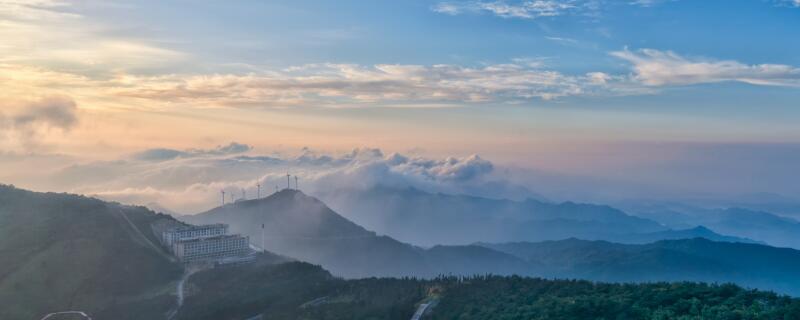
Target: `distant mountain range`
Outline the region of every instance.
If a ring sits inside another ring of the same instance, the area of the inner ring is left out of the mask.
[[[589,241],[573,239],[535,243],[520,242],[516,243],[490,244],[482,243],[478,245],[510,254],[537,265],[542,276],[564,278],[575,278],[619,282],[687,281],[698,281],[724,283],[731,282],[754,288],[763,288],[796,295],[800,293],[800,251],[755,244],[716,242],[700,238],[691,239],[659,241],[651,244],[637,245],[616,244],[604,241]]]
[[[614,281],[664,281],[691,280],[713,282],[733,282],[747,286],[800,295],[800,251],[738,242],[717,242],[699,238],[661,241],[637,245],[570,239],[557,241],[435,246],[426,249],[376,234],[339,215],[320,201],[295,190],[284,190],[266,198],[232,203],[198,215],[180,217],[195,223],[225,222],[231,224],[231,232],[249,234],[252,243],[258,245],[263,241],[268,250],[323,266],[338,275],[354,278],[377,276],[416,276],[429,278],[441,275],[505,274]],[[79,309],[99,319],[163,319],[175,306],[175,289],[184,268],[157,245],[157,238],[150,228],[153,223],[174,218],[140,207],[128,206],[75,195],[32,192],[0,185],[0,289],[0,319],[36,319],[49,312]],[[220,304],[213,311],[223,315],[228,306],[244,304],[246,311],[262,311],[264,306],[222,299],[226,297],[247,298],[234,292],[207,292],[216,288],[242,288],[253,291],[263,286],[256,284],[261,274],[268,274],[271,281],[304,279],[306,265],[299,264],[263,269],[264,265],[278,263],[279,259],[245,268],[252,273],[242,277],[236,286],[225,283],[233,278],[216,276],[235,274],[239,269],[208,273],[197,282],[204,292],[197,293],[198,288],[189,283],[187,307],[179,313],[179,318],[194,319],[192,314],[207,314],[206,298]],[[275,302],[287,313],[284,318],[291,319],[300,313],[333,312],[336,304],[317,310],[298,310],[318,293],[336,293],[350,307],[358,309],[360,286],[368,283],[403,287],[406,293],[423,294],[418,282],[401,280],[370,282],[336,280],[318,288],[318,282],[308,280],[295,292],[286,290],[294,286],[290,283],[276,283],[259,303]],[[580,219],[574,208],[588,209],[579,204],[550,207],[546,214]],[[414,301],[406,299],[398,312],[389,301],[381,301],[381,308],[405,316]],[[704,228],[694,228],[669,234],[719,236]],[[581,214],[596,219],[619,216],[615,210]],[[646,241],[664,236],[655,232],[640,234],[630,241]],[[330,279],[325,271],[308,271],[323,279]],[[386,291],[377,287],[374,292]]]
[[[717,241],[756,242],[742,237],[727,237],[703,227],[701,223],[679,226],[674,230],[646,216],[638,217],[608,206],[568,202],[562,203],[552,203],[531,199],[523,201],[502,200],[460,195],[434,194],[411,188],[400,189],[380,186],[365,190],[341,189],[319,195],[324,201],[353,221],[367,228],[409,243],[426,246],[441,244],[460,244],[476,242],[539,241],[566,239],[572,237],[590,240],[604,240],[623,243],[644,243],[668,239],[680,239],[702,237]]]
[[[641,242],[673,236],[706,236],[733,242],[716,242],[701,238],[659,241],[654,243],[637,245],[572,239],[534,243],[527,242],[457,246],[440,245],[425,249],[404,243],[387,236],[379,236],[342,217],[318,200],[295,190],[284,190],[263,199],[237,202],[194,216],[181,217],[192,223],[229,223],[232,231],[249,235],[257,244],[264,224],[265,247],[271,251],[321,265],[336,275],[351,277],[380,276],[412,276],[427,277],[443,274],[512,274],[575,278],[609,281],[670,281],[683,280],[721,282],[734,282],[753,287],[770,289],[790,293],[800,293],[800,266],[800,251],[776,248],[752,243],[745,239],[720,236],[703,227],[678,231],[628,235],[628,241]],[[617,213],[613,210],[585,215],[596,217],[616,217]],[[575,216],[572,204],[559,207]],[[556,209],[550,209],[550,217],[558,213]]]
[[[679,228],[696,225],[703,225],[717,232],[739,237],[755,240],[775,246],[800,249],[800,221],[787,217],[780,216],[769,212],[741,208],[709,209],[682,204],[658,202],[654,203],[630,203],[626,205],[626,211],[641,217],[656,221],[673,228]]]

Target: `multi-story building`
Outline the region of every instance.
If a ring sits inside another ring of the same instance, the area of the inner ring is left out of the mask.
[[[183,241],[199,239],[203,238],[220,236],[228,233],[228,224],[210,224],[208,225],[198,225],[200,226],[187,225],[169,229],[162,232],[162,243],[171,250],[174,250],[174,244]]]
[[[199,238],[188,240],[182,240],[175,243],[173,251],[177,258],[186,263],[200,261],[212,261],[219,260],[224,258],[239,257],[249,254],[251,252],[249,246],[249,237],[245,237],[238,235],[220,235],[209,237]]]

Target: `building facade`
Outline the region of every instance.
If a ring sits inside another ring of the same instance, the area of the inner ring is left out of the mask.
[[[190,226],[192,225],[177,227],[162,232],[162,242],[167,248],[174,249],[174,244],[183,241],[194,240],[203,238],[220,236],[228,234],[228,225],[224,224],[208,224],[210,225]]]
[[[178,259],[186,263],[190,262],[219,260],[225,258],[240,257],[250,253],[249,242],[249,237],[245,237],[238,235],[220,235],[216,236],[179,241],[173,244],[173,252]]]

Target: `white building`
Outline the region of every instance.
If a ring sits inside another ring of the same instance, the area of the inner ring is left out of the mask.
[[[228,234],[228,225],[224,224],[208,224],[210,225],[191,226],[193,225],[182,226],[170,229],[162,232],[162,238],[161,240],[164,245],[172,250],[174,249],[174,244],[181,241],[193,240],[202,238],[219,236]]]
[[[223,258],[240,257],[250,253],[249,242],[249,238],[238,235],[218,235],[220,236],[207,237],[175,242],[173,252],[177,258],[184,262],[191,262],[207,260],[218,260]]]

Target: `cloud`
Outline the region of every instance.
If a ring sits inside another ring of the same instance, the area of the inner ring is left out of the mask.
[[[18,152],[23,154],[40,153],[52,153],[52,139],[66,135],[79,125],[78,106],[71,97],[60,95],[47,95],[40,98],[31,100],[9,99],[0,94],[0,150],[8,152]]]
[[[468,103],[517,101],[535,99],[551,99],[568,96],[592,94],[600,89],[584,75],[567,75],[553,70],[544,70],[528,63],[510,63],[473,67],[450,65],[382,65],[366,66],[350,64],[312,64],[256,74],[240,75],[165,76],[155,77],[127,77],[118,81],[119,86],[110,89],[115,96],[166,102],[213,106],[247,106],[284,107],[308,105],[321,106],[349,106],[409,103],[464,102]]]
[[[8,115],[0,113],[0,139],[4,136],[10,141],[22,144],[28,151],[37,145],[40,137],[52,130],[58,130],[62,132],[68,132],[78,125],[77,105],[70,97],[62,96],[47,96],[37,100],[29,101],[19,104],[7,101],[4,109],[17,111]]]
[[[489,13],[502,18],[511,18],[534,19],[542,17],[549,17],[562,15],[573,11],[577,11],[583,7],[577,1],[571,0],[536,0],[532,1],[494,1],[490,2],[480,1],[454,2],[444,2],[436,4],[431,8],[434,12],[452,15],[456,15],[466,13]]]
[[[795,8],[800,8],[800,0],[775,0],[777,6],[789,6]]]
[[[574,39],[569,38],[557,37],[553,37],[547,36],[549,37],[544,37],[548,40],[563,44],[572,45],[578,44],[578,41]]]
[[[432,192],[481,195],[495,197],[526,196],[526,192],[514,188],[496,176],[496,165],[476,155],[436,159],[411,156],[395,153],[386,154],[380,149],[360,148],[341,154],[324,154],[305,148],[295,155],[243,155],[236,153],[244,148],[229,145],[210,149],[176,150],[163,148],[146,150],[131,157],[110,161],[99,161],[73,165],[60,169],[48,179],[52,184],[49,188],[99,196],[111,200],[140,204],[157,203],[184,213],[192,213],[205,210],[217,204],[220,189],[238,196],[243,188],[251,198],[257,191],[256,184],[262,184],[262,194],[271,193],[274,187],[282,188],[286,186],[286,172],[298,176],[301,188],[307,193],[316,194],[349,189],[364,189],[380,186],[403,188],[412,187]]]
[[[71,129],[78,123],[78,119],[76,115],[77,108],[76,104],[71,98],[62,96],[50,96],[30,103],[23,107],[23,111],[12,118],[14,128],[19,129],[24,129],[39,126],[67,131]]]
[[[0,0],[0,40],[0,62],[34,65],[47,65],[76,70],[80,69],[87,73],[106,76],[115,72],[139,68],[166,67],[178,60],[187,58],[184,53],[154,45],[152,41],[114,36],[112,30],[126,27],[122,25],[109,26],[100,24],[98,20],[81,15],[79,2],[52,0]]]
[[[626,50],[612,52],[611,55],[624,60],[632,64],[635,80],[649,86],[685,85],[722,82],[741,82],[756,85],[762,85],[800,87],[800,69],[789,65],[773,64],[760,64],[750,65],[731,60],[717,60],[698,58],[688,58],[677,54],[671,51],[662,51],[651,49],[643,49],[635,52]]]
[[[235,142],[231,142],[230,144],[223,146],[218,146],[212,149],[190,149],[181,151],[179,150],[164,148],[159,148],[149,149],[135,154],[131,157],[136,160],[149,161],[163,161],[170,160],[181,157],[183,158],[209,156],[227,155],[243,153],[250,151],[252,147],[248,145]]]

